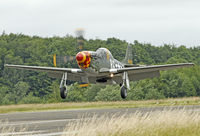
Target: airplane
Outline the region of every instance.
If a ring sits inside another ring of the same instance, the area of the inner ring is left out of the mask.
[[[132,49],[131,45],[127,45],[126,54],[125,59],[121,62],[115,59],[114,58],[109,50],[105,48],[100,48],[95,51],[81,51],[76,54],[76,60],[79,68],[69,68],[47,67],[33,66],[19,65],[5,64],[4,66],[8,68],[31,70],[47,72],[50,77],[61,78],[60,87],[60,95],[62,99],[66,98],[68,93],[67,84],[67,80],[75,81],[85,83],[85,85],[90,84],[88,83],[95,84],[97,83],[102,84],[118,84],[121,86],[120,91],[121,96],[124,100],[127,96],[127,90],[130,90],[130,81],[134,81],[141,80],[147,78],[160,77],[160,71],[164,70],[168,70],[178,68],[194,66],[194,64],[192,63],[169,64],[163,65],[148,65],[150,66],[132,64]]]

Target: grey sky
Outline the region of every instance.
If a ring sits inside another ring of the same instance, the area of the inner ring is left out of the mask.
[[[75,28],[84,28],[86,32],[85,38],[90,39],[94,39],[97,37],[101,39],[105,39],[110,37],[114,37],[131,42],[135,40],[142,42],[151,43],[155,45],[163,45],[163,43],[169,43],[178,45],[195,46],[200,45],[200,0],[0,0],[0,31],[5,30],[7,34],[11,32],[16,33],[21,33],[30,35],[49,36],[63,36],[67,34],[74,35]]]

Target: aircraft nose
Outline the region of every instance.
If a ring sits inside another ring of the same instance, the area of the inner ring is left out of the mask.
[[[89,52],[85,51],[77,53],[76,58],[78,65],[80,68],[84,68],[85,69],[89,67],[91,60],[91,56]]]
[[[78,62],[84,62],[86,58],[86,56],[83,52],[79,52],[78,54],[77,52],[76,59]]]

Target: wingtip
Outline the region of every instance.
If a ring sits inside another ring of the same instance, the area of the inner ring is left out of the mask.
[[[195,66],[195,64],[193,63],[187,63],[190,65]]]

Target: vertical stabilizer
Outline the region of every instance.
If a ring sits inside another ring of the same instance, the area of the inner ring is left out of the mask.
[[[132,50],[132,46],[130,45],[128,45],[126,51],[126,55],[124,60],[123,63],[128,64],[133,64],[132,57],[133,59]]]

